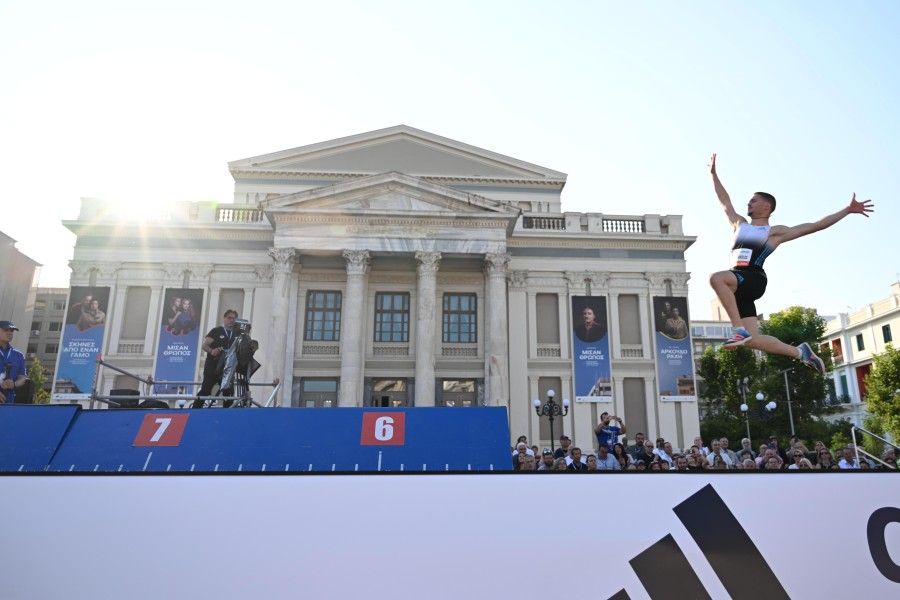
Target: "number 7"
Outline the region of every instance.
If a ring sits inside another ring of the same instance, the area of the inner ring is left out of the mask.
[[[172,419],[171,417],[162,417],[155,419],[155,423],[159,426],[156,431],[151,437],[149,441],[152,442],[158,442],[161,438],[164,433],[171,423]]]

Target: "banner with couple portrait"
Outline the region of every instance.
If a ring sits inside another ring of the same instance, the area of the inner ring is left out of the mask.
[[[194,381],[196,374],[196,367],[199,350],[200,326],[204,289],[166,289],[157,352],[154,379],[158,381]],[[155,385],[156,394],[193,394],[193,386],[181,384]]]
[[[60,345],[57,369],[53,389],[53,398],[57,400],[84,399],[89,398],[93,387],[96,370],[96,358],[101,352],[105,332],[110,292],[110,287],[97,287],[75,286],[70,289],[67,312]]]

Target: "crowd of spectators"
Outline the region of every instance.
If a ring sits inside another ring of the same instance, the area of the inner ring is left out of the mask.
[[[559,447],[554,450],[529,445],[526,436],[520,436],[512,453],[512,464],[515,471],[726,471],[734,470],[757,471],[832,470],[897,470],[897,457],[894,448],[886,449],[880,457],[885,465],[863,455],[861,447],[858,460],[855,448],[851,445],[841,448],[837,456],[821,441],[815,441],[811,450],[798,436],[791,437],[786,448],[781,446],[777,436],[770,436],[765,443],[753,448],[748,438],[740,439],[740,445],[733,448],[727,437],[714,439],[707,445],[699,435],[690,447],[680,450],[660,436],[654,442],[646,438],[645,433],[635,433],[632,445],[627,443],[625,424],[617,417],[604,413],[594,430],[597,440],[597,448],[586,452],[572,444],[569,436],[563,435],[559,438]]]

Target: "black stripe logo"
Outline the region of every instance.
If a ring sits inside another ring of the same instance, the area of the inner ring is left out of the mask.
[[[672,509],[691,535],[729,594],[735,600],[764,598],[769,599],[789,599],[789,596],[747,533],[711,485],[706,486]],[[638,578],[653,600],[672,599],[710,599],[709,594],[670,533],[629,561]],[[623,588],[609,600],[631,600]]]

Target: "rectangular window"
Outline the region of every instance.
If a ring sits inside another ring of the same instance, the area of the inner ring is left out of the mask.
[[[44,348],[44,354],[54,354],[58,353],[58,344],[54,343],[50,344],[46,344]]]
[[[238,288],[225,288],[220,290],[219,299],[218,319],[222,318],[226,310],[233,310],[237,312],[239,318],[243,316],[244,301],[245,295],[244,289]]]
[[[339,384],[338,378],[302,378],[295,378],[293,393],[293,406],[311,408],[328,408],[337,406],[337,399]]]
[[[149,317],[151,289],[149,286],[129,286],[126,291],[125,310],[121,333],[121,338],[125,340],[144,340]]]
[[[38,345],[36,342],[32,342],[27,345],[27,353],[30,354],[36,354],[37,352]]]
[[[443,343],[477,343],[477,316],[476,305],[477,299],[475,294],[460,294],[446,293],[443,297]]]
[[[544,293],[540,293],[536,295],[536,325],[537,343],[556,344],[560,344],[559,329],[559,307],[557,294]]]
[[[473,379],[445,379],[441,381],[442,387],[442,391],[439,405],[450,407],[471,407],[477,405],[476,386],[476,381]]]
[[[866,348],[865,347],[864,341],[862,333],[856,335],[856,343],[857,349],[858,351],[862,351]]]
[[[374,342],[409,342],[409,313],[410,297],[409,293],[380,293],[376,294]]]
[[[42,328],[42,322],[37,321],[33,321],[31,325],[31,330],[40,332]]]
[[[386,408],[408,406],[408,387],[406,379],[374,379],[372,382],[372,391],[368,406]]]
[[[342,293],[338,291],[309,291],[307,294],[304,336],[305,341],[340,341],[340,334]]]
[[[639,299],[636,294],[620,294],[618,297],[618,303],[620,339],[621,343],[635,345],[641,344],[640,312]]]
[[[890,324],[886,324],[882,326],[882,334],[884,343],[888,343],[892,342],[892,336]]]
[[[53,310],[62,311],[60,310],[65,310],[65,301],[64,301],[56,300],[58,301],[53,301]]]
[[[57,332],[61,331],[62,327],[62,323],[60,322],[51,322],[49,325],[49,331],[52,332]]]

